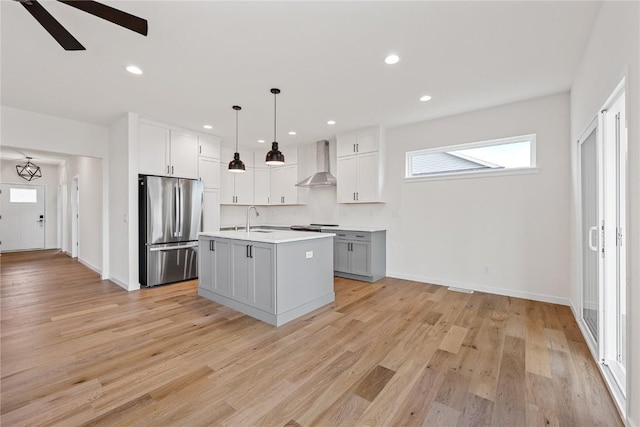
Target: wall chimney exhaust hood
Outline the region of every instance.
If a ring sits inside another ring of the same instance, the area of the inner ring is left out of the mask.
[[[317,147],[317,172],[313,175],[296,184],[296,186],[303,187],[317,187],[336,186],[336,179],[329,171],[330,160],[329,157],[329,141],[325,140],[321,140],[316,143]]]

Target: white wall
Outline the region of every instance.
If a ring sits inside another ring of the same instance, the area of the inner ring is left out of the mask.
[[[628,132],[629,192],[628,231],[627,235],[629,244],[628,261],[629,352],[628,358],[627,398],[629,425],[640,426],[640,334],[637,329],[640,324],[640,232],[640,29],[640,2],[603,2],[575,78],[571,93],[571,129],[573,168],[573,201],[577,196],[577,160],[575,142],[612,92],[622,77],[626,77],[626,108]],[[571,298],[574,308],[580,308],[578,262],[579,253],[577,242],[576,204],[574,202],[572,220],[572,291]]]
[[[109,259],[110,259],[110,279],[124,288],[129,290],[136,289],[135,285],[131,280],[131,270],[138,267],[131,265],[130,243],[131,233],[129,225],[131,217],[129,196],[130,178],[128,171],[129,157],[130,121],[132,121],[129,114],[125,114],[113,123],[109,129],[109,194],[108,198],[109,226],[109,232],[111,239]],[[138,252],[133,252],[136,257]]]
[[[68,203],[67,212],[72,213],[71,202],[73,191],[71,183],[74,177],[78,176],[79,188],[79,222],[78,226],[79,242],[78,260],[98,272],[102,272],[102,253],[103,249],[102,240],[102,225],[103,221],[102,192],[103,187],[102,182],[103,175],[102,166],[102,160],[89,157],[72,156],[67,163],[66,168],[67,197]],[[68,214],[67,223],[67,241],[72,242],[72,217]]]
[[[107,152],[108,132],[106,127],[18,109],[1,106],[1,117],[2,125],[1,130],[2,144],[11,146],[66,154],[104,158]]]
[[[1,172],[0,179],[2,183],[15,184],[24,184],[43,185],[45,188],[45,249],[52,249],[58,248],[57,236],[58,230],[57,199],[58,195],[59,171],[58,165],[45,164],[41,164],[34,160],[41,168],[42,178],[28,182],[18,176],[15,168],[16,164],[23,161],[15,161],[1,160]]]
[[[569,127],[569,95],[564,93],[536,99],[391,129],[387,133],[387,155],[388,197],[391,216],[388,238],[388,275],[541,300],[569,304],[569,180],[570,176]],[[487,140],[536,133],[538,173],[530,174],[409,182],[403,180],[406,151]],[[488,273],[483,270],[489,265]]]

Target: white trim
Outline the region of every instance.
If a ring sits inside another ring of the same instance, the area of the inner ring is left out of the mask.
[[[128,286],[123,282],[113,277],[110,277],[108,280],[112,282],[122,288],[126,291],[129,291]]]
[[[86,267],[90,269],[100,275],[102,275],[102,274],[101,270],[97,267],[84,260],[79,257],[76,260]]]
[[[71,195],[71,248],[72,258],[79,258],[80,246],[79,247],[80,235],[80,214],[79,175],[75,175],[71,180],[71,189],[70,187]]]
[[[552,303],[561,305],[570,306],[571,302],[569,298],[555,296],[502,288],[473,284],[463,283],[437,278],[431,278],[423,276],[406,274],[388,271],[386,275],[388,277],[396,278],[427,283],[442,286],[459,288],[504,296],[520,298],[543,302]]]
[[[540,168],[536,167],[531,167],[529,168],[490,169],[486,169],[467,171],[440,173],[431,175],[416,177],[405,177],[403,182],[408,183],[443,180],[462,179],[498,176],[519,175],[536,174],[540,172]]]

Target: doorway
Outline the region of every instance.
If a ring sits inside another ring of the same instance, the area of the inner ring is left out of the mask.
[[[578,141],[579,189],[580,205],[579,218],[581,261],[581,323],[587,332],[587,341],[595,357],[599,362],[621,410],[625,409],[626,385],[627,335],[627,234],[627,135],[625,105],[625,85],[623,80],[613,92],[597,116]]]
[[[7,184],[3,183],[1,187],[1,195],[0,228],[1,233],[0,244],[1,251],[13,251],[41,249],[45,249],[45,233],[46,229],[45,216],[45,187],[40,185],[18,184]]]

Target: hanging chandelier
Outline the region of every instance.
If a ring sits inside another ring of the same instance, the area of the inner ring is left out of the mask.
[[[38,178],[42,178],[41,168],[33,163],[31,161],[32,157],[26,156],[27,162],[16,165],[16,170],[18,175],[22,178],[28,181],[31,181]]]

